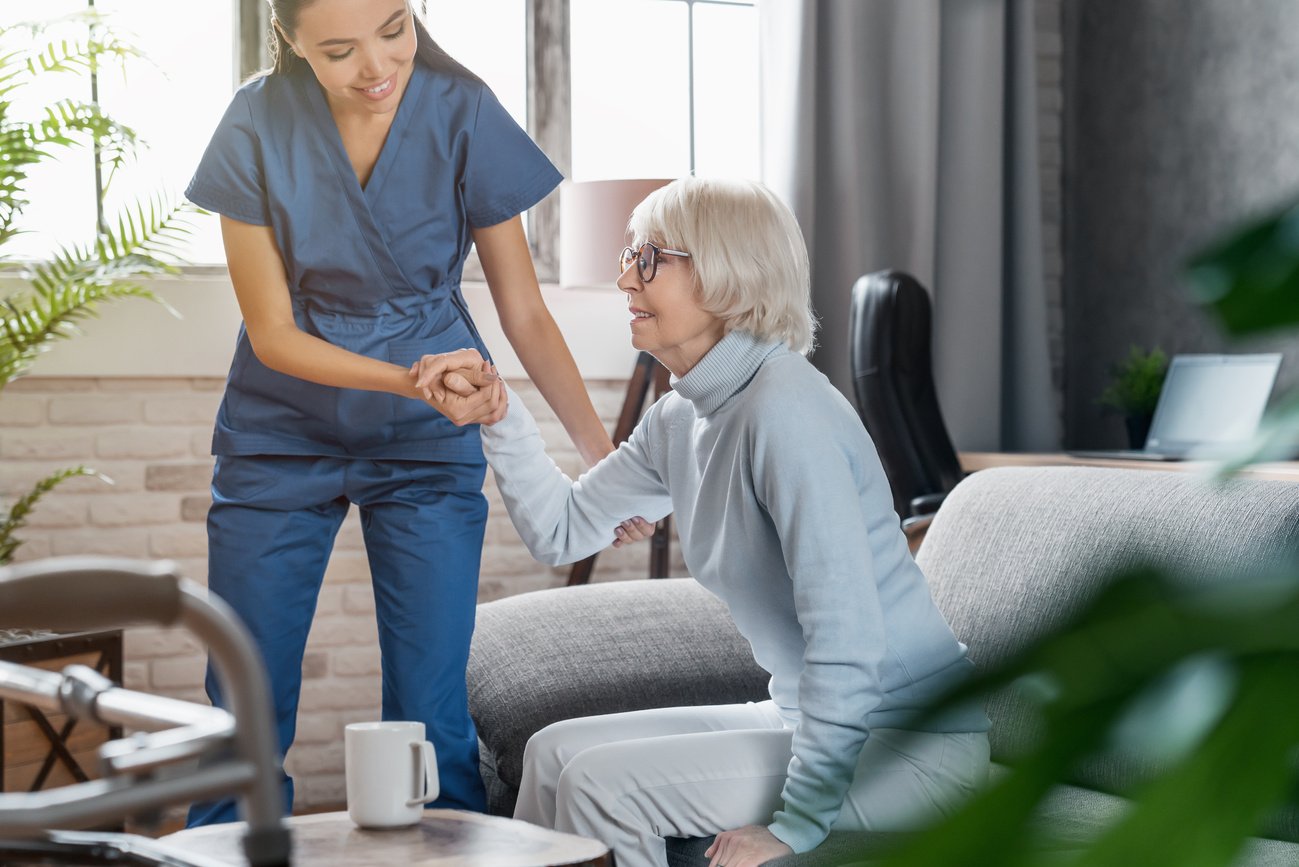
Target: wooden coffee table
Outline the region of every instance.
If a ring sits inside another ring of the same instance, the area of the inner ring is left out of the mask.
[[[393,830],[359,830],[345,812],[306,815],[289,818],[294,840],[294,864],[327,867],[525,867],[564,865],[574,867],[613,867],[613,859],[607,847],[597,841],[541,828],[522,821],[455,810],[427,809],[419,825]],[[232,823],[184,830],[157,841],[186,855],[200,855],[230,865],[247,865],[242,850],[245,823]]]

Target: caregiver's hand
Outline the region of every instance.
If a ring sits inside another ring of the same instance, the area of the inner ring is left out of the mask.
[[[746,826],[738,829],[724,832],[717,835],[713,843],[703,854],[710,859],[708,867],[757,867],[774,858],[792,854],[792,849],[763,826]]]
[[[495,372],[475,349],[462,349],[453,352],[424,356],[411,367],[410,374],[414,381],[415,391],[428,403],[458,426],[477,423],[490,424],[504,417],[506,406],[504,386]]]

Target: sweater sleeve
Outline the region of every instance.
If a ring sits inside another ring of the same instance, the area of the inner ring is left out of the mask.
[[[654,406],[636,427],[628,441],[574,481],[564,474],[546,454],[537,423],[511,388],[506,418],[481,430],[484,448],[512,522],[535,559],[552,566],[578,561],[612,544],[614,528],[622,521],[637,515],[655,522],[671,512],[671,502],[665,486],[647,451],[648,432],[657,417]]]
[[[878,458],[855,417],[849,425],[841,413],[827,412],[823,401],[801,400],[795,394],[779,415],[766,416],[754,444],[754,488],[778,535],[787,572],[791,578],[795,612],[806,645],[798,689],[800,719],[793,736],[791,761],[782,795],[785,807],[776,813],[768,829],[796,852],[806,852],[822,842],[839,812],[854,773],[859,753],[868,735],[866,719],[881,700],[880,665],[886,651],[886,636],[868,536],[891,520],[896,532],[896,515],[866,515],[861,492],[866,476],[861,462]]]

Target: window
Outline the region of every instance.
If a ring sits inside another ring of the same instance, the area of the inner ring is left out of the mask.
[[[106,192],[104,211],[110,222],[125,204],[162,195],[177,204],[212,131],[229,101],[235,79],[235,10],[232,2],[188,3],[182,15],[172,0],[43,0],[40,10],[43,21],[91,8],[105,15],[111,26],[144,53],[144,59],[128,61],[123,69],[109,65],[97,74],[98,99],[106,113],[135,130],[146,146],[113,177]],[[89,147],[58,151],[58,159],[32,170],[28,183],[30,203],[21,222],[28,233],[16,237],[5,252],[14,258],[45,258],[63,244],[84,244],[94,238],[96,223],[94,159]],[[37,118],[52,100],[69,97],[89,101],[91,94],[89,76],[49,75],[40,86],[22,89],[14,113]],[[195,262],[222,262],[224,258],[215,217],[199,217],[186,257]],[[88,32],[83,21],[58,22],[46,36],[84,42]]]
[[[752,2],[725,0],[571,0],[572,146],[572,178],[578,181],[638,177],[677,177],[685,174],[759,176],[757,12]]]

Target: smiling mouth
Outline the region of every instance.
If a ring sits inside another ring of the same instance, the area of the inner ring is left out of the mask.
[[[358,88],[367,95],[376,96],[384,94],[391,90],[394,84],[393,76],[389,78],[377,85],[367,88]]]

